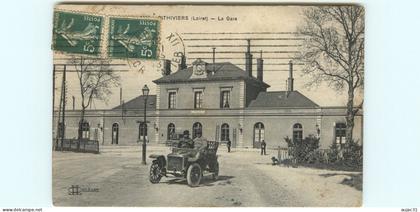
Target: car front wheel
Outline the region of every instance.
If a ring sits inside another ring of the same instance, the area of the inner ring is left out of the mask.
[[[161,172],[161,168],[160,168],[158,163],[153,163],[150,168],[149,179],[150,182],[154,184],[159,183],[162,177]]]
[[[202,171],[200,165],[197,163],[193,163],[188,167],[187,174],[187,181],[189,186],[194,187],[198,186],[200,183],[202,176]]]

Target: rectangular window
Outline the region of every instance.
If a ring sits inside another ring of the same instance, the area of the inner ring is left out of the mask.
[[[296,141],[302,141],[303,138],[302,131],[293,131],[293,140]]]
[[[176,108],[176,92],[169,92],[168,97],[168,107],[169,109],[173,109]]]
[[[264,129],[257,129],[257,127],[254,131],[254,136],[255,134],[254,141],[255,142],[262,142],[260,141],[264,140]]]
[[[201,91],[198,91],[194,92],[194,108],[197,109],[202,108],[203,100],[203,92]]]
[[[90,126],[88,122],[83,122],[81,126],[82,138],[83,139],[90,139]]]
[[[88,128],[87,130],[83,130],[82,133],[82,139],[90,139],[90,131]]]
[[[139,138],[138,142],[142,142],[144,138],[148,143],[147,128],[147,124],[141,123],[140,122],[139,129]]]
[[[221,128],[221,141],[228,141],[229,139],[229,125],[227,124],[223,124]]]
[[[337,123],[335,127],[335,142],[340,146],[344,145],[346,142],[346,124],[344,123]]]
[[[221,95],[220,106],[222,108],[230,108],[230,91],[221,91]]]
[[[260,141],[264,140],[265,134],[265,130],[263,129],[261,129],[260,134]]]

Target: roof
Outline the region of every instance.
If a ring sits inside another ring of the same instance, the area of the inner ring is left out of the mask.
[[[206,67],[206,71],[212,71],[215,65],[215,74],[210,74],[205,78],[191,78],[193,72],[193,68],[189,67],[178,71],[169,75],[164,76],[152,82],[159,83],[165,83],[184,82],[207,81],[230,80],[241,79],[248,80],[260,84],[265,87],[271,87],[265,83],[260,81],[254,77],[249,76],[246,72],[237,66],[229,62],[222,62],[220,63],[209,63]]]
[[[121,110],[123,106],[125,110],[133,110],[144,109],[144,99],[145,99],[143,95],[141,95],[130,100],[122,105],[120,105],[112,109],[113,110]],[[156,108],[156,95],[149,95],[147,99],[147,104],[146,109],[151,109],[155,110]]]
[[[260,92],[255,100],[252,100],[248,107],[249,108],[275,107],[296,107],[305,108],[311,107],[315,108],[320,106],[299,92],[297,91],[293,91],[289,92],[288,96],[286,98],[287,91],[276,91],[274,92]]]

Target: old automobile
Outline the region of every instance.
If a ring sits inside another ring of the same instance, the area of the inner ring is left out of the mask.
[[[212,175],[213,180],[217,180],[219,172],[219,165],[216,154],[218,147],[218,142],[214,141],[209,141],[204,138],[197,138],[193,140],[189,139],[180,141],[180,145],[172,148],[172,152],[168,154],[166,159],[164,155],[151,154],[149,157],[154,159],[151,165],[149,179],[151,183],[159,183],[163,176],[167,177],[170,175],[180,178],[186,178],[189,186],[194,187],[199,185],[203,175],[208,174]]]

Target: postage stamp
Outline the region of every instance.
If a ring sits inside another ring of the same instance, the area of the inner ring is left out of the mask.
[[[88,14],[73,13],[57,11],[54,15],[53,40],[53,49],[56,50],[68,53],[73,53],[91,55],[98,55],[100,51],[101,32],[103,19],[101,16],[88,15]]]
[[[158,20],[148,19],[139,19],[117,18],[110,18],[109,39],[109,56],[113,58],[126,58],[147,59],[151,59],[155,60],[158,59],[158,54],[159,32],[160,24]]]

